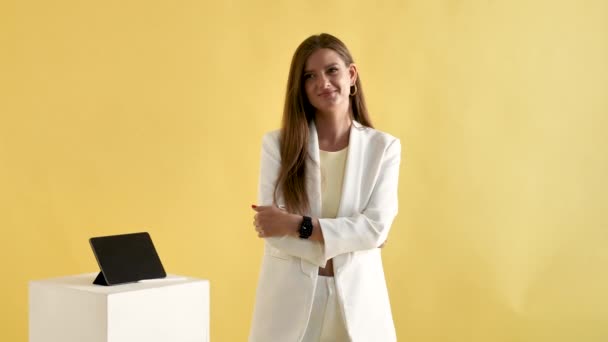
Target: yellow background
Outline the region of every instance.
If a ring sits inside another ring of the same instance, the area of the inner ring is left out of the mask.
[[[250,205],[255,201],[261,136],[279,125],[290,57],[298,44],[312,33],[331,32],[345,41],[356,58],[375,126],[403,139],[404,155],[400,181],[400,211],[383,254],[399,341],[433,342],[544,341],[608,341],[608,135],[608,1],[427,1],[151,1],[3,0],[0,4],[0,341],[27,341],[27,284],[28,280],[96,271],[97,267],[87,240],[91,236],[149,230],[168,271],[212,280],[211,335],[213,341],[245,341],[248,331],[262,248],[253,231]]]

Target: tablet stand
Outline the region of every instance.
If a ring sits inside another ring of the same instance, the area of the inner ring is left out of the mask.
[[[93,282],[93,284],[97,285],[108,286],[110,286],[109,285],[106,280],[103,274],[104,273],[100,271],[99,273]]]

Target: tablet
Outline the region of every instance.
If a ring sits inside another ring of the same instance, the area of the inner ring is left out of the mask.
[[[154,279],[167,277],[159,257],[153,244],[149,233],[145,232],[97,237],[90,238],[90,244],[100,269],[100,273],[93,283],[99,285],[104,285],[108,286],[113,285],[134,282],[145,279]]]

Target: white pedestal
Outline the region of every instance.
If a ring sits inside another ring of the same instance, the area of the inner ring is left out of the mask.
[[[92,285],[97,273],[29,282],[29,342],[209,342],[209,281],[168,275],[167,279],[111,286]]]

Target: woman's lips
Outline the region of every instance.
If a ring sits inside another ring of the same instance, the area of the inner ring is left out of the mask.
[[[336,92],[336,90],[333,90],[329,91],[325,91],[320,93],[319,96],[324,97],[330,96]]]

